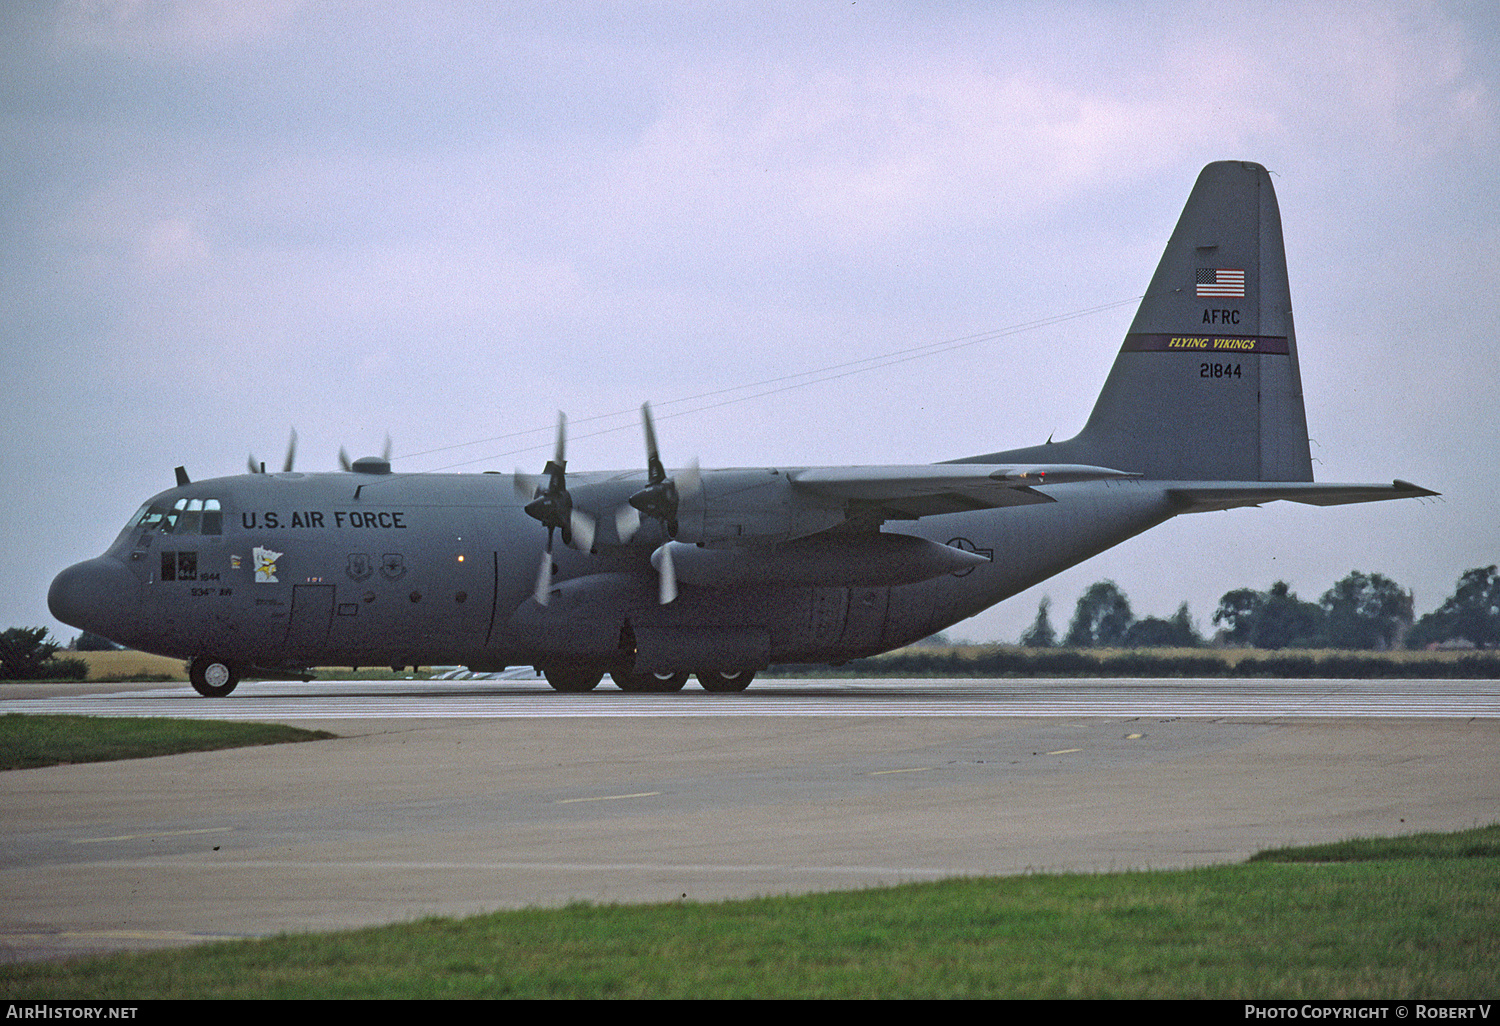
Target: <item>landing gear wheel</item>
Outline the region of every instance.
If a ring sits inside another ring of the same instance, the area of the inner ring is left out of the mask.
[[[686,672],[660,674],[656,673],[637,673],[620,671],[610,673],[620,690],[631,693],[669,693],[682,690],[689,676]]]
[[[706,691],[717,693],[731,693],[745,690],[754,678],[755,674],[754,670],[743,670],[730,672],[699,671],[696,675],[702,688]]]
[[[542,670],[551,688],[559,692],[568,693],[585,693],[593,690],[603,678],[603,671],[577,667],[549,667]]]
[[[200,656],[194,658],[189,665],[189,675],[192,686],[201,696],[214,698],[227,696],[234,690],[239,680],[239,674],[235,666],[227,661]]]
[[[647,682],[645,676],[622,670],[611,670],[610,675],[614,683],[622,692],[631,693],[640,693],[645,691]]]
[[[690,675],[686,671],[676,673],[658,674],[654,673],[645,675],[649,680],[647,691],[654,693],[668,693],[682,691]]]

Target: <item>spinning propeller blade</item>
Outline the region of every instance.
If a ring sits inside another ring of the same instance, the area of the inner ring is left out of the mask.
[[[282,468],[283,472],[289,472],[293,470],[297,443],[297,434],[294,427],[290,433],[287,449]],[[248,458],[248,469],[251,474],[265,473],[264,461],[257,461],[252,452]]]
[[[679,529],[678,512],[683,497],[691,498],[701,491],[701,474],[695,461],[673,477],[669,477],[661,460],[649,403],[644,403],[641,408],[647,451],[648,481],[646,487],[629,496],[628,506],[621,507],[616,516],[616,526],[622,543],[628,543],[639,528],[641,514],[661,521],[670,537],[675,538]]]
[[[526,490],[532,490],[532,498],[523,506],[526,513],[548,528],[547,540],[537,584],[536,597],[539,604],[546,604],[551,581],[552,563],[551,557],[554,534],[560,533],[565,544],[587,551],[592,548],[595,534],[595,521],[585,513],[573,508],[573,499],[566,486],[566,417],[560,411],[554,457],[544,467],[547,482],[545,486],[533,485],[534,479],[518,471],[513,481],[518,497],[524,499]]]

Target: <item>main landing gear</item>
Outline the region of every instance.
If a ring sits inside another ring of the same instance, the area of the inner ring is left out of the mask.
[[[543,667],[543,672],[550,686],[556,691],[566,693],[585,693],[593,690],[600,682],[603,676],[603,671],[585,667],[563,666]]]
[[[671,693],[681,691],[685,686],[690,675],[687,671],[668,673],[638,673],[622,670],[610,671],[611,678],[620,690],[629,693]],[[602,681],[603,671],[586,667],[566,666],[543,667],[542,671],[550,686],[560,693],[585,693],[593,690]],[[745,690],[755,677],[754,670],[729,671],[700,671],[696,673],[700,686],[706,691],[713,693],[731,693]]]
[[[698,671],[697,676],[701,687],[706,691],[717,693],[731,693],[745,690],[754,678],[755,672],[750,669],[730,672]]]
[[[673,673],[635,673],[624,671],[611,671],[611,676],[617,686],[623,691],[637,693],[669,693],[682,690],[688,680],[689,674],[685,672]]]

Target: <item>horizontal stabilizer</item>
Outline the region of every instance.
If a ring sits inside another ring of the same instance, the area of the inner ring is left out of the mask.
[[[1189,486],[1168,488],[1168,494],[1185,508],[1182,512],[1202,512],[1258,505],[1265,502],[1284,500],[1313,505],[1326,506],[1393,499],[1437,496],[1439,493],[1399,479],[1389,485],[1369,484],[1329,484],[1309,482],[1232,482],[1193,484]]]
[[[1100,467],[1064,464],[941,464],[937,465],[812,468],[795,472],[789,478],[796,489],[823,497],[839,499],[878,509],[890,516],[911,518],[980,509],[1051,502],[1056,499],[1034,489],[1047,485],[1138,477],[1129,472]]]

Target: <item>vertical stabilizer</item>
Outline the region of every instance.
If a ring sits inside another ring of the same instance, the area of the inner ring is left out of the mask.
[[[1066,442],[1004,454],[1006,458],[1077,462],[1139,472],[1152,479],[1196,481],[1312,481],[1312,474],[1279,211],[1268,171],[1254,162],[1225,161],[1208,164],[1199,176],[1086,426],[1078,436]]]

